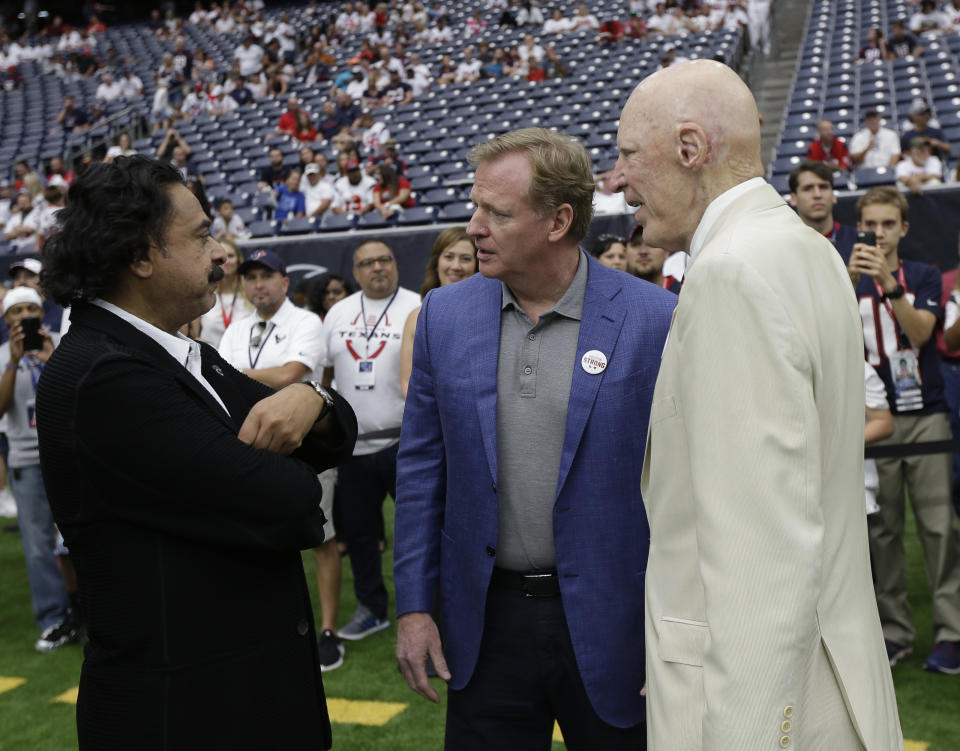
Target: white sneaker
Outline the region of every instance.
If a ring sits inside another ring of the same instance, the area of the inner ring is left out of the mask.
[[[9,488],[5,487],[0,492],[0,517],[15,518],[17,514],[17,506],[13,495]]]

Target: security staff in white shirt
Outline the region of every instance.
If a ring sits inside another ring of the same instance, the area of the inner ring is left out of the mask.
[[[316,314],[295,306],[287,296],[290,281],[283,260],[274,252],[258,248],[237,269],[242,279],[246,296],[255,308],[255,313],[227,326],[218,350],[223,358],[248,376],[276,389],[312,378],[323,358],[322,321]],[[331,670],[342,665],[343,649],[335,633],[340,591],[341,565],[336,546],[333,512],[335,470],[328,470],[320,475],[323,492],[321,507],[327,520],[324,529],[324,542],[314,550],[318,593],[322,616],[322,623],[318,646],[322,671]]]

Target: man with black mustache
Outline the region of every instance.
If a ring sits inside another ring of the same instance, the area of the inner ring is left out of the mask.
[[[41,469],[55,520],[70,547],[81,585],[81,603],[90,635],[81,676],[77,712],[79,749],[235,748],[329,748],[331,741],[310,602],[299,551],[322,543],[324,519],[317,473],[350,457],[356,437],[354,412],[342,398],[316,383],[296,383],[277,391],[236,371],[211,348],[178,334],[178,328],[212,308],[225,254],[210,232],[210,221],[174,166],[136,155],[91,167],[70,188],[70,205],[57,216],[62,228],[44,246],[43,286],[52,299],[72,305],[72,326],[40,376],[36,397]]]

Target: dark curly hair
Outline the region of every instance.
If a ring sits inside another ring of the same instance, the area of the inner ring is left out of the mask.
[[[308,308],[319,316],[324,317],[328,311],[324,308],[326,291],[331,281],[335,280],[340,282],[348,296],[356,292],[356,288],[351,282],[340,275],[332,272],[326,272],[310,280],[311,284],[308,294]]]
[[[78,300],[90,301],[112,291],[122,271],[134,261],[145,257],[151,243],[163,248],[166,227],[172,211],[169,188],[184,182],[179,172],[168,163],[140,155],[117,158],[114,162],[91,165],[70,187],[68,205],[58,213],[59,231],[46,242],[42,251],[41,283],[47,295],[63,306]]]

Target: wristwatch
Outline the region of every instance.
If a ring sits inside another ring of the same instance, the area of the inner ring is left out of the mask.
[[[334,400],[330,392],[317,381],[306,381],[305,384],[313,388],[316,393],[324,400],[324,406],[317,418],[318,422],[324,418],[328,413],[334,409]]]
[[[902,284],[898,283],[896,287],[893,291],[888,293],[886,292],[880,297],[881,301],[900,299],[905,293],[905,289]]]

